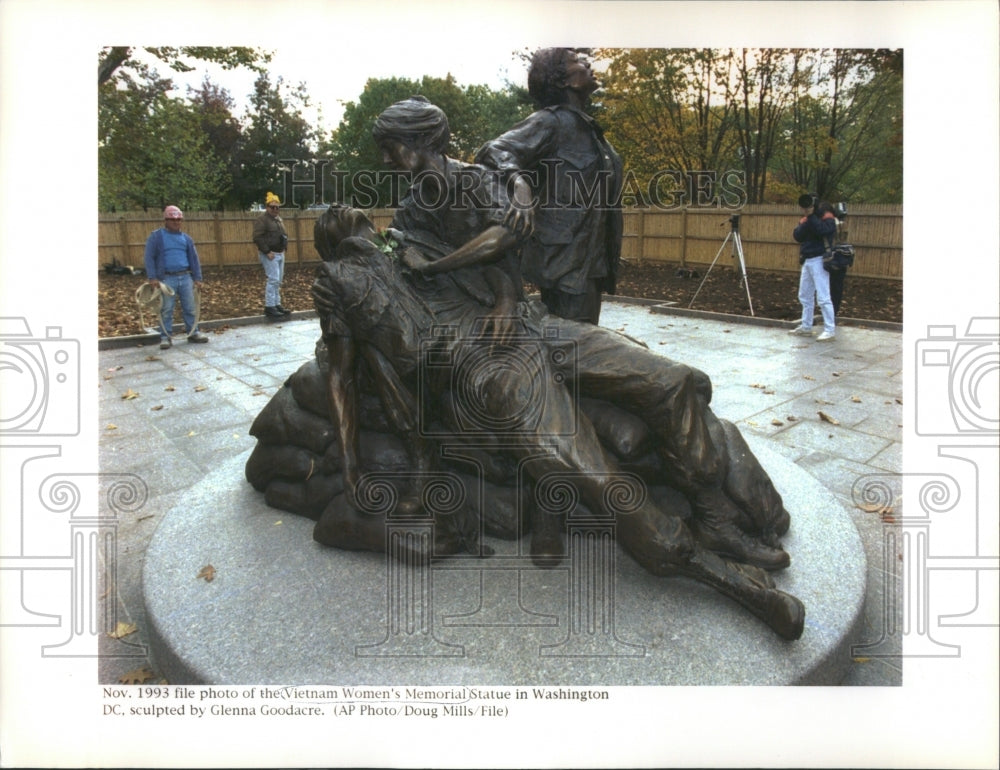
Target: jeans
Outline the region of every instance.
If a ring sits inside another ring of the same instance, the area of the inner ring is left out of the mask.
[[[180,299],[183,319],[187,335],[191,335],[197,332],[196,321],[194,286],[193,278],[189,272],[176,275],[166,275],[160,281],[173,289],[175,295],[163,294],[163,301],[161,313],[161,340],[168,340],[172,335],[173,317],[176,298]]]
[[[280,305],[281,300],[280,291],[283,278],[284,258],[284,253],[274,253],[274,259],[269,259],[265,253],[258,253],[266,278],[264,301],[265,307],[274,307]]]
[[[831,334],[835,333],[835,313],[830,294],[829,274],[823,267],[823,255],[807,259],[802,265],[798,297],[803,309],[801,325],[808,330],[813,324],[814,308],[817,303],[822,315],[824,326],[824,331]]]

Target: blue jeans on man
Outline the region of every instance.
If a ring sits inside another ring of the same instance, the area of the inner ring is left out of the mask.
[[[161,342],[169,342],[173,329],[173,317],[176,299],[180,299],[183,319],[186,333],[189,337],[196,336],[198,332],[194,288],[194,284],[190,271],[178,274],[166,275],[160,281],[173,290],[173,295],[164,293],[161,314]]]
[[[267,255],[259,252],[259,256],[266,278],[264,303],[266,308],[278,308],[281,304],[281,298],[280,291],[283,279],[284,265],[284,253],[274,252],[273,259],[269,259]]]

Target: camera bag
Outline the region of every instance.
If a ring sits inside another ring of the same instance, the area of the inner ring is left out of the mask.
[[[840,272],[852,267],[854,263],[855,250],[852,244],[837,244],[826,249],[823,258],[823,268],[829,272]]]

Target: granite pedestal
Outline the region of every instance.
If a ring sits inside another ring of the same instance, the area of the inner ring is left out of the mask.
[[[657,578],[640,569],[620,548],[582,528],[565,564],[547,571],[533,567],[527,555],[528,542],[488,541],[498,552],[490,559],[459,558],[404,564],[374,553],[341,551],[312,541],[313,521],[269,507],[243,476],[247,453],[233,458],[191,489],[186,503],[167,513],[148,547],[142,576],[153,661],[171,684],[488,685],[754,685],[837,684],[851,665],[849,646],[862,617],[867,565],[859,536],[847,512],[823,486],[792,463],[767,449],[766,441],[749,435],[746,440],[768,471],[792,515],[792,528],[782,541],[793,562],[776,577],[778,587],[799,597],[806,606],[806,626],[800,641],[785,641],[736,603],[687,578]],[[207,565],[215,569],[212,581],[197,577]],[[420,537],[413,529],[398,531],[393,537]]]

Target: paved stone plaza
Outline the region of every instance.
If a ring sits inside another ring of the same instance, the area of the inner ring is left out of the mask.
[[[654,350],[707,371],[714,384],[713,410],[736,423],[755,447],[759,444],[810,474],[849,513],[863,544],[868,566],[865,612],[844,683],[855,685],[900,685],[902,678],[900,659],[885,655],[901,644],[887,629],[899,629],[900,602],[885,594],[899,589],[900,562],[885,549],[887,523],[866,501],[861,492],[868,480],[895,488],[902,461],[902,349],[899,329],[842,324],[836,341],[823,343],[787,334],[788,325],[731,316],[722,317],[633,302],[609,302],[601,323],[641,340]],[[312,314],[303,313],[277,324],[231,322],[206,345],[178,344],[162,353],[155,345],[104,341],[100,355],[100,460],[102,473],[134,473],[148,485],[148,501],[118,525],[116,602],[117,619],[135,623],[140,631],[127,638],[135,657],[106,657],[100,663],[101,682],[116,682],[121,675],[145,665],[149,639],[141,579],[145,549],[166,514],[191,499],[193,486],[254,447],[248,425],[292,372],[312,357],[319,330]],[[887,607],[895,608],[896,617],[886,618]]]

